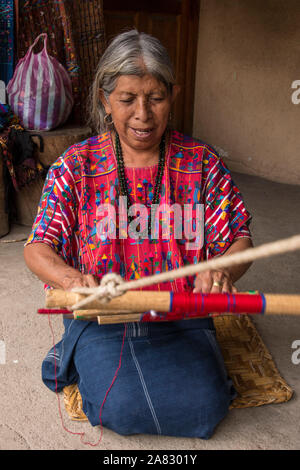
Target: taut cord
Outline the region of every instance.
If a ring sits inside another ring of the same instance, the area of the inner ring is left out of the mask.
[[[83,287],[73,288],[72,292],[87,294],[87,297],[81,300],[70,308],[76,310],[93,301],[101,298],[102,302],[106,302],[117,296],[121,295],[126,291],[132,289],[136,289],[160,283],[194,275],[207,270],[215,270],[232,266],[251,262],[260,259],[282,254],[300,249],[300,235],[296,235],[291,237],[244,250],[233,254],[219,257],[193,265],[184,266],[180,268],[132,281],[125,281],[118,275],[114,273],[110,273],[103,276],[99,287],[91,288]]]

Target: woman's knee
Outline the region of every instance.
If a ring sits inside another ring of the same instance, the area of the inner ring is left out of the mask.
[[[231,400],[231,396],[227,387],[224,384],[224,387],[211,388],[209,397],[206,404],[202,408],[201,419],[203,427],[203,433],[202,438],[207,439],[211,438],[214,433],[216,428],[221,421],[225,418],[228,413]]]

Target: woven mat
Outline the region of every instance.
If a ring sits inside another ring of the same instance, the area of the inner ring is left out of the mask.
[[[267,404],[287,402],[292,396],[293,392],[290,387],[280,375],[270,354],[263,342],[255,326],[250,317],[245,314],[239,317],[233,316],[225,316],[215,317],[214,321],[216,329],[217,337],[228,373],[232,380],[238,395],[232,403],[230,408],[238,408],[255,407]],[[81,421],[87,421],[87,418],[82,410],[82,402],[79,390],[76,384],[64,388],[64,401],[67,412],[72,420]]]
[[[232,316],[222,316],[214,318],[218,342],[220,346],[228,373],[232,380],[238,395],[232,403],[230,408],[239,408],[254,407],[274,403],[280,403],[288,401],[292,396],[293,392],[290,387],[280,375],[270,354],[250,317],[246,315],[241,315],[240,317]]]

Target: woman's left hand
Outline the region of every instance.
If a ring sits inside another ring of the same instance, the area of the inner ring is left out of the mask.
[[[198,274],[197,275],[195,280],[193,293],[233,293],[237,292],[237,288],[234,285],[228,270],[223,269],[221,270],[208,270]]]

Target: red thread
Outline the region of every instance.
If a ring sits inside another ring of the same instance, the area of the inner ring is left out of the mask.
[[[49,309],[38,309],[37,313],[40,314],[73,314],[73,311],[66,309],[58,309],[53,308]]]
[[[82,439],[86,432],[74,432],[69,430],[64,424],[61,408],[60,399],[58,391],[57,376],[56,372],[57,368],[56,359],[56,353],[54,333],[53,328],[51,323],[50,314],[48,314],[48,320],[50,328],[52,335],[54,355],[54,364],[55,386],[55,390],[58,402],[59,415],[61,420],[62,428],[67,432],[73,435],[81,436],[80,440],[84,445],[97,446],[101,442],[103,434],[102,417],[101,419],[103,407],[106,401],[108,395],[117,377],[119,371],[121,367],[123,350],[126,334],[127,329],[127,325],[124,323],[124,330],[122,343],[120,355],[119,364],[117,368],[112,381],[106,393],[100,409],[99,415],[100,427],[101,430],[100,435],[98,442],[94,443],[88,442],[84,442]]]
[[[221,293],[211,294],[194,294],[193,296],[189,296],[184,293],[173,293],[173,301],[172,312],[167,313],[167,320],[172,320],[174,316],[182,314],[182,317],[207,316],[212,312],[224,313],[228,312],[235,313],[241,313],[245,312],[255,314],[255,313],[260,314],[263,310],[263,297],[259,294],[227,294]]]

